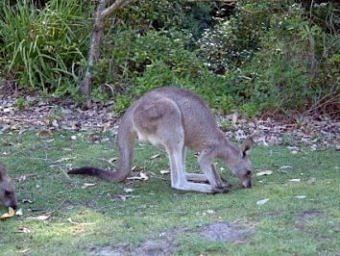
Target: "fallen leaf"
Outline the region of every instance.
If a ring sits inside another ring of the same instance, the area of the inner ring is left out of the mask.
[[[296,196],[295,197],[295,198],[300,199],[305,199],[307,197],[304,195],[298,195]]]
[[[15,210],[13,208],[9,207],[8,210],[8,212],[3,214],[3,215],[0,216],[0,220],[2,221],[7,220],[7,219],[12,217],[15,216]]]
[[[61,158],[53,162],[53,164],[60,163],[65,161],[69,161],[70,160],[75,159],[75,157],[65,157]]]
[[[161,154],[156,154],[152,156],[151,155],[150,160],[153,160],[161,156],[159,155]]]
[[[215,211],[211,209],[210,209],[206,210],[206,211],[202,213],[203,216],[215,214]]]
[[[96,224],[94,223],[86,223],[76,222],[74,221],[70,218],[69,218],[66,220],[72,224],[79,225],[87,225]]]
[[[124,195],[116,195],[113,199],[112,201],[117,201],[117,200],[125,202],[127,199],[131,198],[135,198],[135,196],[130,195],[126,195],[126,194]]]
[[[266,204],[269,200],[268,198],[264,198],[266,199],[262,199],[256,202],[257,205],[262,205]]]
[[[22,254],[25,255],[32,249],[25,249],[18,252]]]
[[[288,181],[295,182],[300,182],[302,180],[300,179],[291,179]]]
[[[31,233],[31,230],[30,229],[25,227],[23,227],[19,228],[19,230],[15,233]]]
[[[28,199],[22,199],[22,203],[27,203],[31,204],[34,202],[32,200]]]
[[[129,180],[140,180],[145,181],[149,179],[149,178],[145,173],[141,172],[140,171],[139,176],[134,176],[126,178]]]
[[[51,213],[45,213],[47,214],[39,215],[41,216],[31,217],[30,217],[26,219],[32,220],[45,221],[49,219],[51,217]]]
[[[293,166],[288,165],[284,165],[279,168],[279,172],[285,173],[289,173],[288,172],[293,170]]]
[[[270,170],[266,170],[256,173],[256,176],[262,176],[271,175],[272,173],[272,171]]]
[[[299,147],[295,146],[288,146],[287,148],[291,151],[298,151],[299,149]]]
[[[15,214],[17,216],[22,216],[23,214],[22,208],[21,208],[17,210]]]
[[[87,187],[92,187],[96,185],[96,183],[84,183],[81,188],[84,189],[89,188]]]
[[[17,182],[23,182],[27,180],[29,178],[38,176],[39,175],[33,173],[31,174],[22,175],[20,176],[12,179],[19,181]]]
[[[13,107],[7,107],[9,108],[4,108],[3,111],[5,113],[15,113],[13,111]]]
[[[170,174],[170,170],[160,170],[160,173],[163,175]]]
[[[115,162],[118,158],[116,157],[112,157],[114,158],[109,159],[108,162],[111,163]]]
[[[53,120],[52,122],[52,126],[55,127],[59,127],[59,124],[57,120]]]
[[[136,171],[136,170],[140,169],[140,167],[134,166],[131,168],[131,171]]]
[[[288,146],[290,147],[286,147],[290,150],[290,153],[295,154],[299,153],[299,148],[295,146]]]
[[[131,188],[124,188],[124,190],[123,188],[124,192],[129,193],[131,193],[135,190]]]
[[[75,222],[71,220],[73,219],[69,218],[66,220],[72,224],[80,224],[77,222]]]
[[[144,180],[148,180],[149,178],[145,173],[141,172],[140,175],[141,179]]]

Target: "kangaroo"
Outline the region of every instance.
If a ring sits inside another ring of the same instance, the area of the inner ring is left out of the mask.
[[[207,104],[197,95],[190,91],[174,87],[163,87],[150,91],[129,107],[123,116],[119,127],[117,139],[119,154],[118,167],[116,171],[107,171],[92,167],[85,167],[69,170],[68,174],[84,174],[98,177],[108,181],[123,181],[130,174],[133,158],[134,141],[137,136],[140,141],[148,141],[154,145],[160,145],[164,147],[168,155],[170,163],[171,187],[180,190],[208,193],[221,193],[229,191],[229,186],[223,182],[213,163],[215,158],[222,159],[240,180],[244,188],[251,188],[251,178],[252,168],[251,163],[246,153],[254,143],[251,137],[247,138],[240,149],[229,142],[223,133],[219,128]],[[204,174],[192,173],[187,173],[185,169],[186,147],[200,153],[197,161]]]
[[[0,201],[4,206],[14,208],[12,209],[16,209],[17,207],[17,200],[15,190],[13,185],[12,185],[10,177],[8,175],[6,170],[3,165],[0,164]]]

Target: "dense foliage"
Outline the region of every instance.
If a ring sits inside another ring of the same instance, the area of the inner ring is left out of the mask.
[[[53,92],[59,95],[69,94],[74,94],[77,89],[78,78],[82,71],[85,63],[89,34],[91,23],[88,18],[91,14],[88,9],[88,4],[79,5],[79,1],[75,0],[68,1],[50,1],[48,5],[43,9],[39,10],[33,5],[26,4],[25,1],[20,1],[15,5],[11,5],[5,1],[0,3],[0,44],[1,68],[0,73],[3,79],[16,81],[21,87],[25,87],[42,90],[46,92]]]
[[[287,114],[298,111],[311,111],[326,113],[331,116],[339,116],[340,108],[340,4],[335,1],[325,1],[324,3],[303,1],[259,1],[245,0],[232,3],[220,1],[195,1],[167,0],[157,1],[141,0],[132,3],[105,22],[105,36],[100,59],[94,69],[95,74],[93,96],[104,100],[112,96],[116,101],[115,108],[116,112],[122,112],[134,98],[153,88],[171,84],[192,89],[204,96],[213,107],[221,112],[240,110],[244,113],[251,116],[272,112]],[[3,1],[0,12],[0,79],[5,80],[14,80],[22,87],[40,89],[61,95],[79,96],[78,84],[85,68],[94,6],[88,1],[71,1],[51,0],[41,9],[17,1],[17,5],[10,5],[7,1]]]

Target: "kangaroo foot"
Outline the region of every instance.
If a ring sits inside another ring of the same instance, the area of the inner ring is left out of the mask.
[[[226,193],[230,191],[231,185],[226,183],[219,185],[214,188],[213,190],[213,194],[220,193]]]

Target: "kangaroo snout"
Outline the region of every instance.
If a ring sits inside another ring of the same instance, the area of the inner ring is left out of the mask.
[[[252,187],[252,183],[251,180],[246,180],[242,182],[242,186],[245,188],[251,188]]]
[[[6,190],[4,191],[0,191],[0,202],[2,202],[4,206],[14,208],[12,209],[16,209],[18,205],[17,198],[14,190]],[[12,186],[11,188],[13,189]]]
[[[13,200],[6,202],[3,204],[7,207],[10,207],[14,209],[15,210],[16,210],[18,205],[17,206],[17,201],[16,200]]]

